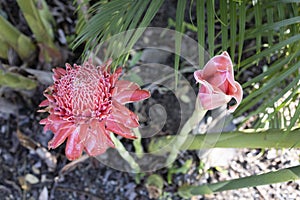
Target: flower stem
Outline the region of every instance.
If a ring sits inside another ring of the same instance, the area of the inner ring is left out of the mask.
[[[140,172],[140,168],[138,164],[137,164],[135,160],[125,148],[121,142],[117,139],[113,133],[110,134],[112,140],[115,145],[115,147],[119,153],[122,158],[127,161],[130,166],[132,169],[134,173],[138,173]]]
[[[213,147],[218,148],[218,147],[223,148],[293,148],[291,147],[300,148],[300,128],[288,132],[289,136],[285,137],[287,133],[280,129],[272,129],[264,131],[255,132],[255,129],[250,132],[236,131],[224,133],[214,133],[194,135],[188,135],[187,137],[181,146],[179,146],[180,150],[185,150],[183,149],[191,150],[195,150],[209,148],[213,145],[210,143],[214,143]],[[163,136],[165,137],[154,138],[151,142],[149,146],[149,151],[154,152],[170,143],[174,138],[179,136]],[[214,136],[219,138],[218,140],[214,140]]]
[[[135,136],[138,138],[134,140],[133,143],[135,150],[135,152],[138,158],[142,158],[142,157],[144,153],[144,151],[141,141],[142,137],[141,139],[141,134],[138,128],[135,128],[133,129]]]
[[[166,164],[168,165],[172,163],[176,159],[179,152],[179,150],[181,150],[185,148],[182,146],[188,146],[185,144],[189,144],[191,141],[192,140],[188,140],[189,136],[189,134],[198,123],[202,120],[205,115],[207,111],[203,109],[198,106],[197,105],[201,105],[197,103],[196,102],[196,108],[192,115],[184,125],[180,132],[176,137],[177,138],[173,137],[172,136],[173,140],[168,140],[168,144],[167,142],[165,146],[167,145],[172,148],[170,148],[170,153],[167,159]]]

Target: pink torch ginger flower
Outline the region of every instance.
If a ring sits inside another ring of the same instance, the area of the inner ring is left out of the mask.
[[[228,103],[233,97],[237,103],[234,105],[229,107],[229,112],[234,112],[237,107],[240,103],[242,99],[243,93],[242,88],[240,84],[234,80],[233,67],[230,57],[226,51],[221,54],[214,57],[205,65],[203,69],[194,72],[194,79],[201,84],[199,90],[199,94],[198,94],[201,104],[204,109],[209,110],[214,109]]]
[[[48,117],[39,122],[45,125],[44,130],[51,130],[55,135],[48,144],[48,148],[56,148],[67,139],[65,154],[70,161],[79,158],[84,150],[91,156],[95,156],[104,153],[108,147],[115,147],[110,137],[110,131],[127,138],[133,139],[136,138],[132,132],[131,129],[139,126],[137,115],[125,107],[124,104],[138,101],[146,99],[150,97],[150,93],[145,90],[141,90],[139,86],[132,82],[118,79],[122,72],[122,68],[118,68],[112,75],[109,71],[111,60],[105,64],[100,66],[95,66],[89,62],[85,62],[83,66],[74,64],[73,69],[70,64],[66,64],[66,70],[62,68],[55,68],[53,78],[55,83],[44,91],[44,95],[47,99],[40,103],[40,107],[48,107],[40,111],[51,113]]]

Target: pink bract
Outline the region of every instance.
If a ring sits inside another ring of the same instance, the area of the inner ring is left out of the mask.
[[[45,124],[44,131],[51,130],[55,135],[48,144],[48,148],[56,148],[67,140],[65,154],[70,161],[79,158],[84,150],[91,156],[95,156],[104,153],[108,147],[115,147],[110,137],[110,131],[127,138],[134,139],[135,137],[131,129],[139,126],[138,116],[124,106],[126,103],[140,101],[150,97],[150,93],[145,90],[141,90],[139,86],[132,82],[118,79],[122,72],[122,68],[118,68],[114,73],[109,73],[111,61],[99,66],[95,66],[89,62],[85,62],[82,66],[74,64],[74,67],[66,63],[66,70],[62,68],[53,69],[54,75],[53,74],[54,84],[45,90],[44,95],[47,99],[40,103],[40,107],[47,107],[40,111],[51,113],[48,117],[40,121],[40,124]]]
[[[236,101],[236,104],[232,106],[229,106],[229,111],[233,113],[240,103],[242,99],[243,93],[241,85],[237,82],[234,79],[233,67],[231,59],[227,52],[223,52],[222,54],[214,57],[206,64],[202,70],[195,71],[194,74],[196,81],[200,83],[199,94],[198,94],[201,104],[204,109],[209,110],[214,109],[228,103],[233,97]]]

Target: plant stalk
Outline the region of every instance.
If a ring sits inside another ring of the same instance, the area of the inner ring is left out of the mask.
[[[214,133],[194,135],[188,135],[183,144],[179,148],[182,150],[196,150],[208,148],[211,148],[213,142],[214,143],[213,147],[216,148],[300,148],[300,127],[287,133],[284,130],[278,129],[272,129],[265,131],[255,132],[255,129],[251,132],[236,131],[223,133]],[[153,138],[148,148],[150,152],[154,152],[159,150],[160,148],[168,146],[175,138],[181,136],[163,136],[165,137]],[[218,136],[218,140],[213,139]],[[167,150],[171,151],[171,149],[164,149]],[[288,137],[284,137],[287,135],[288,133]]]
[[[261,185],[273,184],[283,182],[292,181],[296,180],[300,178],[300,166],[292,167],[262,174],[258,175],[254,175],[246,177],[225,181],[221,181],[216,183],[200,185],[201,186],[182,186],[178,191],[180,196],[184,198],[189,198],[193,196],[199,195],[210,194],[217,192],[242,188],[249,187],[253,187]]]
[[[128,163],[133,171],[131,172],[135,173],[139,173],[140,172],[140,168],[138,164],[135,160],[126,149],[123,145],[116,137],[112,132],[110,135],[112,140],[115,145],[115,147],[119,153],[122,158]]]
[[[180,149],[184,149],[192,140],[189,140],[189,134],[198,123],[202,120],[205,115],[207,111],[208,110],[204,110],[200,105],[199,102],[196,102],[195,106],[195,110],[192,115],[184,125],[181,130],[178,136],[179,137],[174,138],[173,136],[173,140],[169,140],[167,144],[162,147],[166,146],[170,147],[170,153],[167,159],[166,164],[168,165],[174,162],[176,159]]]

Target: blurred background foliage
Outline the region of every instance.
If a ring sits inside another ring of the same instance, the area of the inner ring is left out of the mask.
[[[37,63],[43,63],[55,65],[62,62],[62,55],[56,43],[54,35],[54,31],[56,31],[56,26],[55,21],[49,9],[45,0],[17,0],[17,5],[19,6],[21,14],[23,15],[30,30],[33,34],[33,38],[20,31],[8,18],[15,13],[6,13],[4,9],[0,7],[0,42],[1,46],[0,53],[0,57],[3,61],[0,69],[1,77],[0,85],[7,86],[16,89],[25,89],[29,90],[34,88],[38,85],[35,79],[26,77],[20,73],[14,68],[20,59],[24,66],[33,65],[37,65]]]

